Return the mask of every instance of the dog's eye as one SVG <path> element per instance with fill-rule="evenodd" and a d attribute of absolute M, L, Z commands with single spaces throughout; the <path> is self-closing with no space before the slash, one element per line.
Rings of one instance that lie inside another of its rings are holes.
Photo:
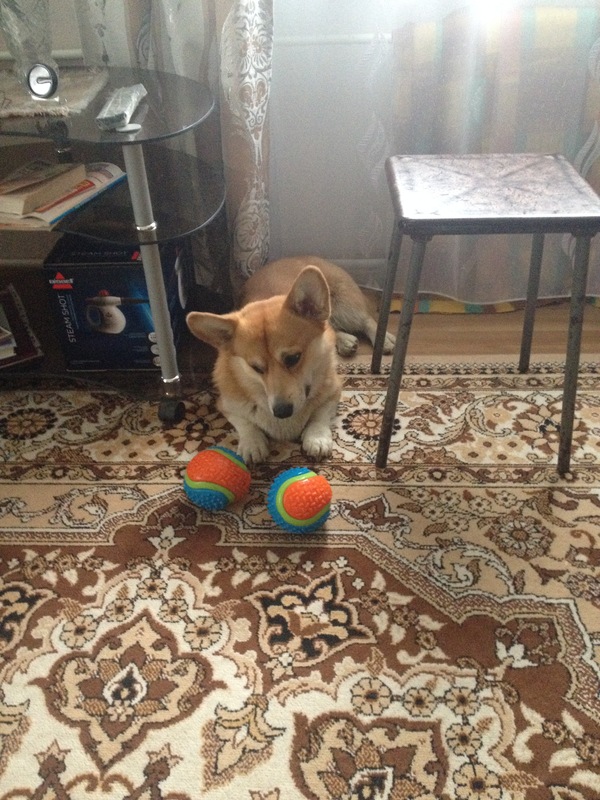
<path fill-rule="evenodd" d="M 292 368 L 299 363 L 301 357 L 301 353 L 295 353 L 293 354 L 289 354 L 283 357 L 283 363 L 286 368 Z"/>
<path fill-rule="evenodd" d="M 265 373 L 265 369 L 261 366 L 257 364 L 250 364 L 251 368 L 257 373 L 261 375 Z"/>

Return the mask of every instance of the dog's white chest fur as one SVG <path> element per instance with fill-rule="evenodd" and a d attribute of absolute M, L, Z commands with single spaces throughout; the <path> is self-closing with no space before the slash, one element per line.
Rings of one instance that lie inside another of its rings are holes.
<path fill-rule="evenodd" d="M 310 402 L 294 415 L 285 419 L 278 419 L 271 413 L 252 403 L 244 402 L 240 403 L 221 397 L 219 404 L 221 411 L 236 428 L 239 438 L 237 450 L 240 456 L 248 462 L 260 462 L 268 456 L 270 440 L 294 442 L 301 439 L 304 452 L 316 458 L 322 458 L 331 453 L 332 443 L 331 425 L 337 406 L 338 394 L 337 392 L 324 403 L 317 405 Z"/>

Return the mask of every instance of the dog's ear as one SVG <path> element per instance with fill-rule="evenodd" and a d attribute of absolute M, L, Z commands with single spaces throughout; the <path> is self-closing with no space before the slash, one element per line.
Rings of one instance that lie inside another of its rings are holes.
<path fill-rule="evenodd" d="M 219 315 L 203 312 L 190 312 L 186 318 L 186 322 L 189 329 L 194 336 L 218 349 L 229 342 L 233 337 L 237 323 L 234 317 L 230 315 Z"/>
<path fill-rule="evenodd" d="M 331 312 L 331 307 L 329 287 L 320 269 L 310 264 L 302 270 L 296 279 L 289 292 L 284 305 L 295 313 L 303 317 L 323 322 L 329 319 Z"/>

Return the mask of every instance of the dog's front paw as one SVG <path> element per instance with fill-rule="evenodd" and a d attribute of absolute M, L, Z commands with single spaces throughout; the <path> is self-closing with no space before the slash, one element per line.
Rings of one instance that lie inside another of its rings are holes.
<path fill-rule="evenodd" d="M 333 444 L 332 434 L 330 430 L 319 430 L 321 431 L 308 432 L 303 436 L 302 445 L 304 452 L 308 455 L 319 460 L 330 456 L 332 452 Z"/>
<path fill-rule="evenodd" d="M 266 436 L 257 433 L 249 437 L 240 438 L 237 448 L 237 452 L 242 458 L 246 464 L 257 464 L 263 462 L 268 458 L 270 450 L 268 441 Z"/>

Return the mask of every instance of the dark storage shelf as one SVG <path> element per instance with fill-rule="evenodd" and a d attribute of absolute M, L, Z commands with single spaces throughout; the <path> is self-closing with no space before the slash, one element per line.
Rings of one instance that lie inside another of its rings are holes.
<path fill-rule="evenodd" d="M 157 152 L 146 158 L 149 186 L 157 228 L 154 241 L 164 241 L 183 237 L 208 225 L 220 211 L 224 202 L 224 184 L 221 170 L 184 153 L 161 148 L 163 153 L 161 158 Z M 56 228 L 59 232 L 73 233 L 87 237 L 122 244 L 139 244 L 139 238 L 132 212 L 128 183 L 125 181 L 109 189 L 83 208 L 67 216 Z"/>

